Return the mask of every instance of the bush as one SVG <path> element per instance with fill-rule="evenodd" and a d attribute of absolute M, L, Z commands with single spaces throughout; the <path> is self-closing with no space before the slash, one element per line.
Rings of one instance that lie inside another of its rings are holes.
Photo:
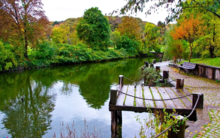
<path fill-rule="evenodd" d="M 16 57 L 14 52 L 12 52 L 13 50 L 13 46 L 9 44 L 5 43 L 5 45 L 0 39 L 0 71 L 5 70 L 9 70 L 9 68 L 17 67 L 18 64 L 17 61 L 15 57 Z"/>
<path fill-rule="evenodd" d="M 127 50 L 129 54 L 133 55 L 131 56 L 138 55 L 138 50 L 140 46 L 140 42 L 135 40 L 130 39 L 126 36 L 122 36 L 117 46 L 117 49 L 119 49 L 123 48 Z"/>
<path fill-rule="evenodd" d="M 31 49 L 29 48 L 28 54 L 29 52 L 29 57 L 33 60 L 45 60 L 52 59 L 52 58 L 54 55 L 55 50 L 51 45 L 49 42 L 41 42 L 37 44 L 37 49 Z"/>

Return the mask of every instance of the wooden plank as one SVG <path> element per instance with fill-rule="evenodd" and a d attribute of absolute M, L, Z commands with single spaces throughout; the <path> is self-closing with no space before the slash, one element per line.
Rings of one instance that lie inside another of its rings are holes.
<path fill-rule="evenodd" d="M 131 97 L 134 96 L 134 86 L 129 85 L 128 88 L 127 94 L 130 94 L 126 96 L 125 106 L 134 106 L 134 97 Z M 128 96 L 131 95 L 132 95 L 132 96 Z"/>
<path fill-rule="evenodd" d="M 144 95 L 145 99 L 153 99 L 152 95 L 148 86 L 145 86 L 143 87 L 144 91 Z M 152 100 L 144 100 L 146 108 L 147 107 L 151 107 L 155 108 L 154 103 Z"/>
<path fill-rule="evenodd" d="M 121 90 L 123 93 L 118 92 L 118 96 L 116 104 L 118 106 L 123 106 L 123 103 L 125 98 L 125 94 L 122 94 L 127 92 L 127 90 L 128 86 L 126 85 L 125 84 L 122 88 L 122 90 Z"/>
<path fill-rule="evenodd" d="M 156 88 L 154 87 L 150 87 L 151 90 L 153 95 L 154 99 L 161 99 L 161 97 L 158 92 Z M 163 101 L 155 101 L 157 109 L 158 108 L 165 108 L 164 103 Z"/>
<path fill-rule="evenodd" d="M 185 89 L 180 89 L 181 92 L 186 95 L 192 94 L 192 93 Z M 192 101 L 192 95 L 190 96 L 188 96 L 187 98 L 191 103 Z"/>
<path fill-rule="evenodd" d="M 136 97 L 138 97 L 143 98 L 142 91 L 142 87 L 139 85 L 137 85 L 136 88 Z M 144 107 L 143 100 L 144 99 L 140 99 L 136 98 L 136 106 L 139 107 Z"/>
<path fill-rule="evenodd" d="M 189 101 L 190 100 L 185 97 L 183 98 L 181 98 L 186 108 L 190 108 L 188 109 L 192 108 L 192 103 L 193 102 Z M 172 88 L 171 89 L 176 93 L 177 97 L 186 96 L 184 95 L 186 94 L 181 93 L 178 89 Z"/>
<path fill-rule="evenodd" d="M 165 89 L 161 87 L 157 87 L 158 91 L 163 98 L 164 99 L 170 99 L 170 96 L 166 93 Z M 176 107 L 172 100 L 168 100 L 164 101 L 164 102 L 166 106 L 166 108 L 168 108 L 172 109 Z"/>
<path fill-rule="evenodd" d="M 179 109 L 184 109 L 185 107 L 182 102 L 178 99 L 171 100 L 174 102 L 174 103 L 176 107 L 174 108 Z M 164 88 L 166 92 L 167 92 L 171 99 L 172 98 L 176 98 L 177 97 L 171 89 L 171 88 L 166 87 Z"/>

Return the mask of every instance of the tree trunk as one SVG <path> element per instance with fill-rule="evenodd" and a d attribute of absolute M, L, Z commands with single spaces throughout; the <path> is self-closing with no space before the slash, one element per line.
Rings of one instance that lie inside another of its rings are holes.
<path fill-rule="evenodd" d="M 192 51 L 193 43 L 190 43 L 190 50 L 189 59 L 189 63 L 191 61 Z"/>
<path fill-rule="evenodd" d="M 213 58 L 214 58 L 214 46 L 210 46 L 209 49 L 210 57 Z"/>

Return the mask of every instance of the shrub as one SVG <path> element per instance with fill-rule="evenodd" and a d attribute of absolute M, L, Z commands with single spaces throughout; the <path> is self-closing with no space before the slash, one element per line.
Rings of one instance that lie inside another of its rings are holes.
<path fill-rule="evenodd" d="M 13 46 L 9 44 L 5 43 L 5 45 L 1 40 L 0 42 L 0 71 L 5 70 L 9 70 L 9 68 L 12 68 L 17 66 L 18 65 L 17 61 L 15 57 L 15 53 L 11 51 L 13 51 Z"/>
<path fill-rule="evenodd" d="M 127 50 L 129 54 L 134 55 L 138 55 L 138 50 L 140 46 L 140 43 L 138 41 L 130 39 L 126 36 L 122 36 L 117 46 L 117 49 L 119 49 L 123 48 Z"/>
<path fill-rule="evenodd" d="M 29 47 L 29 51 L 28 54 L 29 52 L 29 57 L 33 60 L 47 60 L 52 58 L 54 54 L 55 50 L 51 45 L 49 42 L 44 42 L 46 41 L 42 42 L 41 42 L 37 44 L 37 48 L 35 49 L 30 49 Z"/>

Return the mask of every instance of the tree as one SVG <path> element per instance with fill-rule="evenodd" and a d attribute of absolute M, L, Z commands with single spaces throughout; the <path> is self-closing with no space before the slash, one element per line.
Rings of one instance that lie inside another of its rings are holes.
<path fill-rule="evenodd" d="M 213 15 L 213 14 L 207 13 L 209 14 L 204 14 L 200 17 L 204 20 L 204 23 L 207 27 L 205 31 L 204 32 L 204 36 L 201 37 L 196 43 L 201 51 L 201 48 L 205 50 L 202 53 L 202 55 L 205 55 L 207 53 L 209 53 L 210 54 L 205 56 L 207 56 L 213 58 L 217 55 L 216 54 L 220 48 L 220 43 L 219 45 L 220 37 L 220 19 Z"/>
<path fill-rule="evenodd" d="M 165 56 L 170 58 L 175 57 L 177 59 L 182 59 L 184 50 L 185 50 L 183 46 L 183 42 L 182 41 L 184 40 L 174 40 L 170 33 L 171 32 L 166 32 L 165 38 L 166 44 L 164 56 L 165 54 Z"/>
<path fill-rule="evenodd" d="M 158 38 L 160 35 L 159 31 L 158 33 L 159 28 L 155 25 L 151 23 L 146 23 L 144 33 L 145 31 L 145 38 L 146 44 L 148 48 L 150 51 L 154 49 L 154 50 L 158 52 L 159 51 L 157 46 Z"/>
<path fill-rule="evenodd" d="M 69 30 L 69 28 L 67 27 L 62 27 L 62 24 L 61 26 L 55 25 L 52 31 L 51 37 L 53 41 L 53 42 L 58 43 L 67 43 L 67 34 Z"/>
<path fill-rule="evenodd" d="M 120 32 L 116 31 L 114 31 L 113 33 L 112 31 L 111 38 L 111 39 L 114 45 L 114 49 L 116 45 L 117 48 L 119 43 L 120 42 L 121 38 Z"/>
<path fill-rule="evenodd" d="M 16 40 L 19 40 L 24 47 L 25 50 L 24 55 L 27 59 L 28 55 L 27 52 L 27 48 L 29 43 L 33 44 L 37 42 L 39 38 L 45 37 L 46 33 L 50 33 L 49 22 L 42 8 L 43 4 L 40 0 L 1 0 L 1 2 L 4 6 L 4 7 L 0 9 L 0 21 L 1 19 L 0 26 L 0 35 L 4 41 L 8 41 L 12 42 Z"/>
<path fill-rule="evenodd" d="M 178 18 L 184 9 L 196 9 L 202 12 L 206 11 L 211 13 L 217 17 L 220 18 L 220 15 L 218 11 L 220 8 L 220 1 L 218 0 L 213 0 L 215 1 L 209 0 L 202 1 L 200 0 L 186 0 L 188 1 L 182 0 L 175 1 L 173 0 L 161 0 L 163 1 L 157 0 L 153 1 L 145 0 L 128 0 L 128 2 L 120 9 L 119 10 L 121 11 L 113 11 L 112 14 L 115 13 L 125 14 L 126 13 L 130 11 L 132 13 L 143 12 L 145 7 L 148 7 L 145 12 L 145 14 L 152 14 L 152 12 L 157 12 L 157 14 L 160 8 L 162 8 L 160 9 L 166 8 L 169 13 L 171 14 L 166 17 L 166 22 L 168 23 L 173 20 Z"/>
<path fill-rule="evenodd" d="M 77 34 L 80 40 L 82 40 L 86 42 L 91 48 L 95 49 L 99 49 L 106 50 L 107 48 L 110 44 L 110 27 L 109 23 L 107 19 L 96 6 L 94 9 L 93 7 L 89 9 L 85 11 L 85 12 L 77 27 Z"/>
<path fill-rule="evenodd" d="M 133 39 L 140 40 L 141 36 L 141 29 L 139 25 L 139 24 L 135 18 L 127 16 L 125 16 L 124 18 L 123 16 L 122 23 L 120 23 L 117 29 L 118 33 L 119 31 L 121 35 L 126 35 L 128 38 Z"/>
<path fill-rule="evenodd" d="M 189 44 L 190 51 L 189 58 L 189 62 L 190 62 L 192 54 L 193 44 L 194 41 L 200 37 L 203 33 L 203 29 L 205 29 L 205 26 L 202 26 L 202 20 L 201 22 L 198 18 L 194 18 L 192 15 L 189 19 L 185 19 L 179 23 L 180 25 L 178 27 L 174 28 L 174 31 L 171 31 L 171 36 L 172 36 L 174 40 L 181 39 L 183 39 L 189 42 L 190 46 Z"/>

